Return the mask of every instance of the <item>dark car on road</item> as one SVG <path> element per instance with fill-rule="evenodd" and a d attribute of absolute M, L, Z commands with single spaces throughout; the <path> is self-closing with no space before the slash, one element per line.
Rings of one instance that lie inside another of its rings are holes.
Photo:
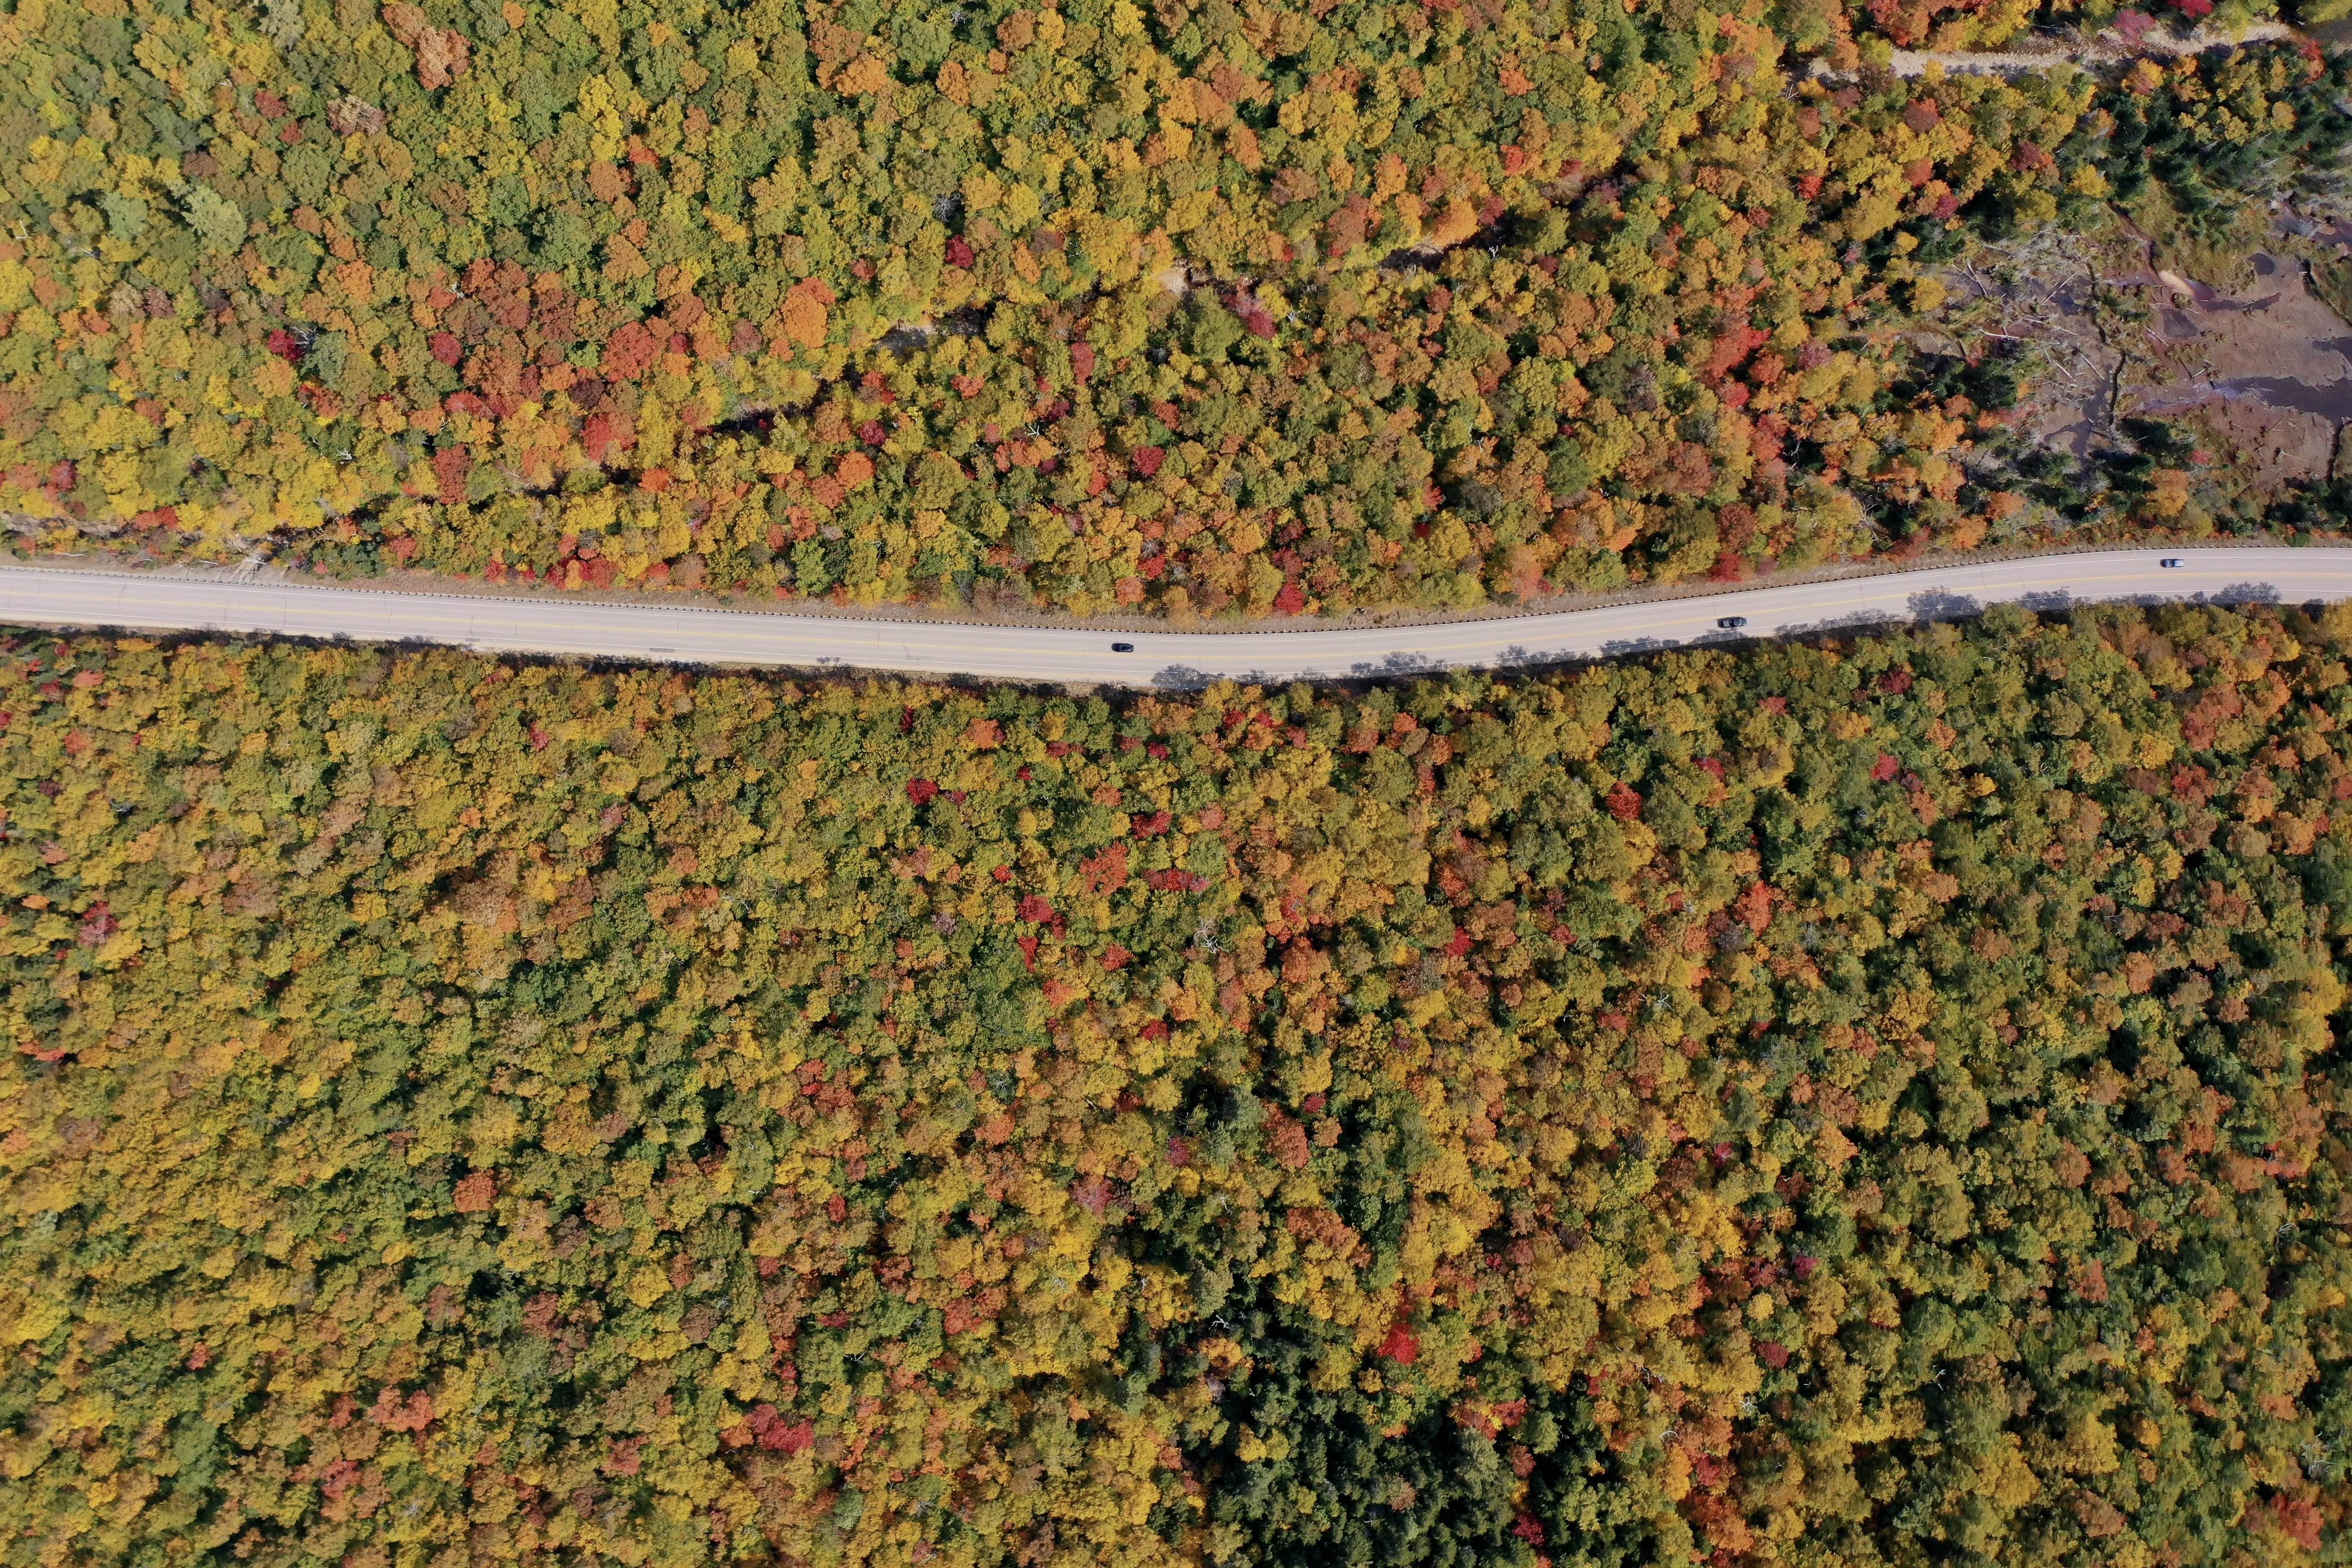
<path fill-rule="evenodd" d="M 1733 616 L 1722 617 L 1717 620 L 1717 624 L 1719 629 L 1736 629 L 1743 627 L 1748 625 L 1748 617 Z"/>

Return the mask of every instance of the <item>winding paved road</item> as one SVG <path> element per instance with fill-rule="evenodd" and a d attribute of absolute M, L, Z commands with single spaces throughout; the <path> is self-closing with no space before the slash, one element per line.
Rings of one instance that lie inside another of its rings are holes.
<path fill-rule="evenodd" d="M 954 675 L 1026 681 L 1192 688 L 1223 677 L 1265 681 L 1391 676 L 1455 668 L 1539 665 L 1668 647 L 1966 616 L 1994 603 L 2019 602 L 2042 609 L 2108 600 L 2303 603 L 2352 598 L 2352 549 L 2226 546 L 2059 553 L 1639 602 L 1587 610 L 1423 625 L 1347 629 L 1129 632 L 796 616 L 787 613 L 361 589 L 203 575 L 0 566 L 0 623 L 451 645 L 486 650 L 625 660 Z"/>

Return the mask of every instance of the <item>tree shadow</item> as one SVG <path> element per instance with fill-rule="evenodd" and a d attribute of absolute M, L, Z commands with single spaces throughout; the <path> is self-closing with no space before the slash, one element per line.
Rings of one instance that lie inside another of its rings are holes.
<path fill-rule="evenodd" d="M 1433 672 L 1444 668 L 1443 662 L 1430 655 L 1404 650 L 1398 650 L 1390 654 L 1376 664 L 1361 663 L 1353 668 L 1360 674 L 1391 677 Z"/>
<path fill-rule="evenodd" d="M 1975 598 L 1939 588 L 1931 588 L 1911 596 L 1907 605 L 1914 618 L 1923 621 L 1958 619 L 1970 617 L 1981 614 L 1983 606 Z"/>
<path fill-rule="evenodd" d="M 2273 605 L 2281 603 L 2284 597 L 2276 585 L 2266 582 L 2245 582 L 2227 585 L 2209 595 L 2200 595 L 2210 603 L 2223 605 L 2258 604 Z"/>

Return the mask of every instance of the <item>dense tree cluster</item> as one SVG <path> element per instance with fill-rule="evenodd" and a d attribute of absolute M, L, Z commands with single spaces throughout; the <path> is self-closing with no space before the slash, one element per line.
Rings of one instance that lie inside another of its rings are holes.
<path fill-rule="evenodd" d="M 32 540 L 172 555 L 270 549 L 324 574 L 416 566 L 505 581 L 1177 614 L 1287 614 L 1484 603 L 1998 537 L 2032 516 L 2020 491 L 1971 481 L 1963 460 L 1988 412 L 1965 394 L 1922 391 L 1899 329 L 1942 297 L 1937 268 L 1974 230 L 2096 225 L 2107 199 L 2154 177 L 2185 211 L 2236 206 L 2341 148 L 2346 68 L 2313 49 L 2274 45 L 2091 77 L 1897 79 L 1857 52 L 1841 8 L 1479 0 L 925 5 L 404 0 L 24 0 L 0 19 L 0 511 Z M 2178 523 L 2155 503 L 2116 510 L 2123 524 Z"/>
<path fill-rule="evenodd" d="M 18 635 L 0 645 L 0 1000 L 14 1048 L 0 1082 L 0 1561 L 396 1564 L 596 1555 L 628 1563 L 2341 1563 L 2352 1520 L 2352 1072 L 2338 1044 L 2352 933 L 2352 615 L 2179 608 L 1990 621 L 1822 646 L 1685 652 L 1575 674 L 1121 700 L 514 664 L 459 654 Z"/>

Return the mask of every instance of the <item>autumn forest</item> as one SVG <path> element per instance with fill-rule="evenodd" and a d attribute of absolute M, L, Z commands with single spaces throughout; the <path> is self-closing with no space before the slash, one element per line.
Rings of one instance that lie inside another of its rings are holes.
<path fill-rule="evenodd" d="M 1918 340 L 1969 246 L 2162 221 L 2184 236 L 2222 233 L 2260 202 L 2328 183 L 2348 134 L 2347 66 L 2307 42 L 2149 58 L 2124 74 L 1895 75 L 1890 47 L 1997 45 L 2077 6 L 1744 0 L 1719 12 L 1683 0 L 1342 0 L 892 7 L 882 0 L 540 4 L 395 0 L 16 0 L 0 20 L 0 509 L 22 546 L 168 562 L 253 556 L 332 576 L 421 570 L 492 583 L 1003 611 L 1270 616 L 1482 605 L 2064 534 L 2209 536 L 2280 524 L 2185 436 L 2058 473 L 1997 460 L 2032 369 L 1988 338 L 1958 358 Z"/>
<path fill-rule="evenodd" d="M 0 1568 L 453 1568 L 500 1563 L 803 1568 L 2326 1568 L 2352 1561 L 2352 609 L 2255 604 L 2033 613 L 1486 676 L 1131 693 L 590 664 L 412 647 L 0 630 Z M 2311 40 L 2332 6 L 2089 0 L 1105 0 L 930 6 L 871 0 L 0 0 L 0 520 L 12 554 L 792 607 L 1222 620 L 1467 610 L 1995 547 L 2339 531 L 2352 486 L 2261 487 L 2191 425 L 2126 419 L 2086 456 L 2035 441 L 2053 363 L 1966 315 L 1965 268 L 2144 233 L 2222 256 L 2256 225 L 2347 199 L 2352 60 Z M 2264 23 L 2263 37 L 2079 69 L 1947 70 L 1969 51 Z"/>
<path fill-rule="evenodd" d="M 504 663 L 467 655 L 19 635 L 0 660 L 7 928 L 0 1461 L 8 1562 L 1045 1563 L 1988 1563 L 2342 1562 L 2352 1425 L 2352 1079 L 2338 1045 L 2352 920 L 2352 613 L 2183 610 L 2025 616 L 1842 644 L 1674 654 L 1572 675 L 1123 700 Z"/>

